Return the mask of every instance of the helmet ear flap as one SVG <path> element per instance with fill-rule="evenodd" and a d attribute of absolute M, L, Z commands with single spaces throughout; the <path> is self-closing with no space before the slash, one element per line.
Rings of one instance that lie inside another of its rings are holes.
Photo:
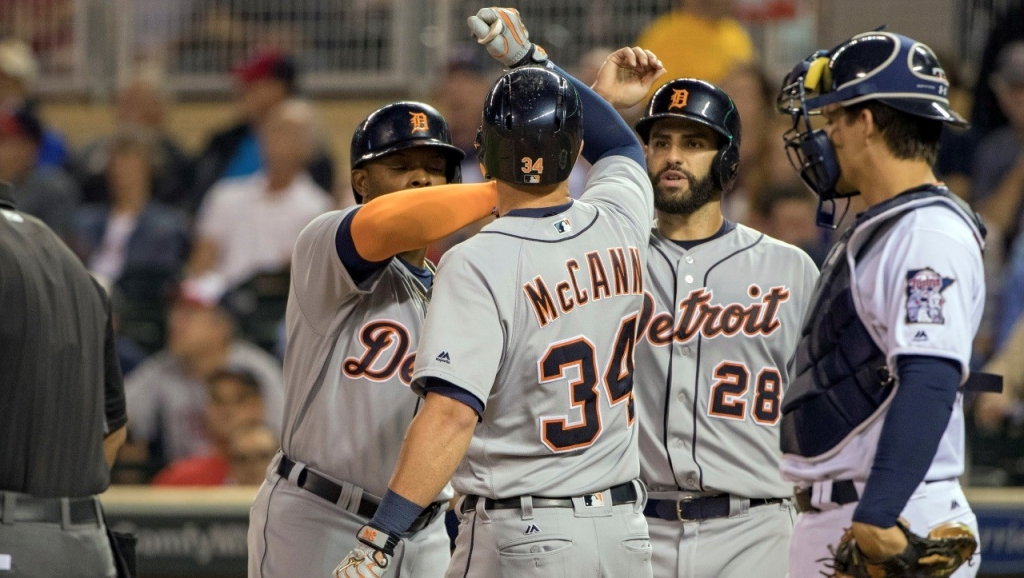
<path fill-rule="evenodd" d="M 738 175 L 740 158 L 739 149 L 731 138 L 730 142 L 720 150 L 713 163 L 712 172 L 715 176 L 718 185 L 722 192 L 729 192 L 732 188 Z"/>

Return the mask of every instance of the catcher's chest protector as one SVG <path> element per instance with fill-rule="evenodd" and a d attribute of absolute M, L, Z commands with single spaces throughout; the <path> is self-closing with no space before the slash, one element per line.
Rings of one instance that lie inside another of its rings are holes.
<path fill-rule="evenodd" d="M 802 331 L 797 353 L 795 376 L 784 400 L 781 437 L 783 453 L 809 458 L 821 456 L 840 446 L 858 427 L 875 415 L 889 399 L 894 389 L 884 354 L 878 347 L 858 315 L 854 303 L 848 247 L 851 238 L 866 222 L 874 220 L 866 241 L 858 245 L 853 261 L 867 252 L 875 241 L 906 212 L 927 204 L 928 199 L 947 198 L 962 206 L 962 202 L 945 189 L 929 187 L 923 190 L 905 193 L 862 212 L 834 247 L 821 272 Z M 949 204 L 940 202 L 944 206 L 954 210 Z M 974 214 L 967 208 L 966 215 Z"/>

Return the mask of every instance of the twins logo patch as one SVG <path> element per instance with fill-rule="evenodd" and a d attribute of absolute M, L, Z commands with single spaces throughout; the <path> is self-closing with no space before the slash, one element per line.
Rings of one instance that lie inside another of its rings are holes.
<path fill-rule="evenodd" d="M 956 279 L 943 277 L 937 272 L 929 267 L 907 271 L 907 287 L 906 320 L 908 324 L 914 323 L 929 324 L 944 324 L 943 307 L 945 301 L 941 293 L 953 283 Z"/>
<path fill-rule="evenodd" d="M 564 218 L 560 220 L 553 223 L 553 226 L 559 234 L 564 234 L 572 231 L 572 227 L 571 222 L 568 218 Z"/>

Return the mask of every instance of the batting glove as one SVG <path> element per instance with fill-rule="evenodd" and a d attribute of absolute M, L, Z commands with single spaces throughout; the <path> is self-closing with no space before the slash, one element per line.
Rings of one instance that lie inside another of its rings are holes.
<path fill-rule="evenodd" d="M 333 573 L 333 578 L 380 578 L 386 574 L 394 553 L 394 548 L 400 538 L 381 530 L 365 524 L 358 532 L 357 537 L 362 544 L 356 546 L 336 568 Z"/>
<path fill-rule="evenodd" d="M 484 45 L 492 56 L 510 68 L 532 63 L 540 63 L 547 60 L 547 54 L 542 48 L 530 42 L 528 32 L 523 23 L 517 9 L 493 7 L 480 9 L 477 14 L 467 19 L 468 26 L 479 44 Z"/>

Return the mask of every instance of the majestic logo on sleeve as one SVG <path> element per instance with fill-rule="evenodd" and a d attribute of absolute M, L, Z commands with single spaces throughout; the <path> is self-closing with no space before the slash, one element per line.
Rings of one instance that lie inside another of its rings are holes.
<path fill-rule="evenodd" d="M 411 132 L 428 132 L 429 130 L 428 118 L 425 112 L 410 112 L 410 116 Z"/>
<path fill-rule="evenodd" d="M 654 315 L 654 299 L 650 292 L 646 293 L 638 335 L 646 336 L 651 345 L 663 346 L 675 341 L 681 343 L 688 342 L 699 333 L 706 338 L 713 338 L 720 335 L 731 336 L 742 332 L 745 336 L 770 335 L 783 325 L 778 316 L 780 305 L 789 299 L 790 291 L 784 286 L 771 287 L 766 293 L 757 285 L 750 285 L 748 292 L 749 297 L 760 301 L 748 304 L 734 303 L 725 305 L 713 304 L 713 291 L 703 288 L 692 291 L 679 304 L 677 318 L 667 311 Z"/>
<path fill-rule="evenodd" d="M 342 371 L 349 378 L 363 378 L 373 381 L 381 382 L 388 381 L 397 373 L 401 381 L 407 385 L 411 383 L 416 353 L 410 351 L 412 347 L 409 331 L 401 324 L 392 320 L 375 320 L 365 324 L 359 332 L 359 337 L 365 351 L 358 358 L 349 357 L 342 363 Z"/>
<path fill-rule="evenodd" d="M 916 323 L 923 324 L 944 324 L 943 306 L 945 301 L 941 293 L 956 281 L 955 279 L 942 277 L 939 273 L 929 267 L 922 269 L 910 270 L 907 274 L 907 287 L 906 320 L 908 324 Z"/>

